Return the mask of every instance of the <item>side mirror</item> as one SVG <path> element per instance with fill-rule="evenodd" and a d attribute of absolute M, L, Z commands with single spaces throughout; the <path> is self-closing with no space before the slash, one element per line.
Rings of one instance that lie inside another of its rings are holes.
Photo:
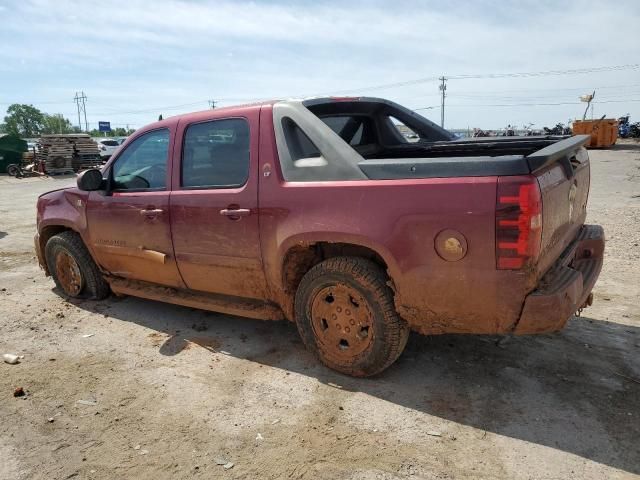
<path fill-rule="evenodd" d="M 80 173 L 77 178 L 77 186 L 80 190 L 85 191 L 94 191 L 102 189 L 103 185 L 103 179 L 102 172 L 97 169 L 89 169 L 85 171 Z"/>

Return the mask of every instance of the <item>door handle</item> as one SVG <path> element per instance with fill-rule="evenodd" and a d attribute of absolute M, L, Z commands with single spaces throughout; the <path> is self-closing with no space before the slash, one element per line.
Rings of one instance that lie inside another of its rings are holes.
<path fill-rule="evenodd" d="M 220 210 L 220 214 L 227 217 L 232 220 L 238 220 L 242 217 L 247 216 L 251 214 L 251 209 L 235 208 L 228 208 Z"/>
<path fill-rule="evenodd" d="M 163 209 L 150 208 L 148 209 L 144 209 L 140 210 L 140 214 L 148 218 L 154 218 L 163 213 Z"/>

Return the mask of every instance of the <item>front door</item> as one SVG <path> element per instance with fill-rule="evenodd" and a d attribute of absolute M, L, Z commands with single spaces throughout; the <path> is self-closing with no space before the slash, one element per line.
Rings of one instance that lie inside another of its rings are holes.
<path fill-rule="evenodd" d="M 250 298 L 263 299 L 266 295 L 266 283 L 262 265 L 259 236 L 257 179 L 258 161 L 258 131 L 249 127 L 258 124 L 259 107 L 250 111 L 246 118 L 216 118 L 215 110 L 210 119 L 190 124 L 179 124 L 176 144 L 182 146 L 180 154 L 181 160 L 175 167 L 171 200 L 172 236 L 178 267 L 186 286 L 193 290 Z"/>
<path fill-rule="evenodd" d="M 176 264 L 171 243 L 169 208 L 169 172 L 170 130 L 165 128 L 151 131 L 143 134 L 130 143 L 111 165 L 108 173 L 111 185 L 110 194 L 106 195 L 102 192 L 91 192 L 87 205 L 87 218 L 90 241 L 98 263 L 112 275 L 176 287 L 183 286 Z"/>

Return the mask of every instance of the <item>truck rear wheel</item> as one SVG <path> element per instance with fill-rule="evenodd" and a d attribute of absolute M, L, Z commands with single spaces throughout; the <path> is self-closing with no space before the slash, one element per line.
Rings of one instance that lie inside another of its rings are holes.
<path fill-rule="evenodd" d="M 391 289 L 386 285 L 387 277 L 379 266 L 366 259 L 354 257 L 335 257 L 319 263 L 306 273 L 297 290 L 295 300 L 296 325 L 307 348 L 315 353 L 324 364 L 333 369 L 349 375 L 363 377 L 375 375 L 388 367 L 399 357 L 406 345 L 409 334 L 409 328 L 396 312 Z"/>
<path fill-rule="evenodd" d="M 67 296 L 77 298 L 81 297 L 98 300 L 105 298 L 109 295 L 109 287 L 78 234 L 69 230 L 50 237 L 45 248 L 45 256 L 48 268 L 56 284 Z"/>

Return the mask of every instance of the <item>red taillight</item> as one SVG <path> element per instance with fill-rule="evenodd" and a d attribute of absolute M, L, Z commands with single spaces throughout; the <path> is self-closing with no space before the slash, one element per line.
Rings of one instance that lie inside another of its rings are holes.
<path fill-rule="evenodd" d="M 542 231 L 542 203 L 540 190 L 536 178 L 531 176 L 498 177 L 496 207 L 496 269 L 521 269 L 535 262 L 540 252 Z"/>

